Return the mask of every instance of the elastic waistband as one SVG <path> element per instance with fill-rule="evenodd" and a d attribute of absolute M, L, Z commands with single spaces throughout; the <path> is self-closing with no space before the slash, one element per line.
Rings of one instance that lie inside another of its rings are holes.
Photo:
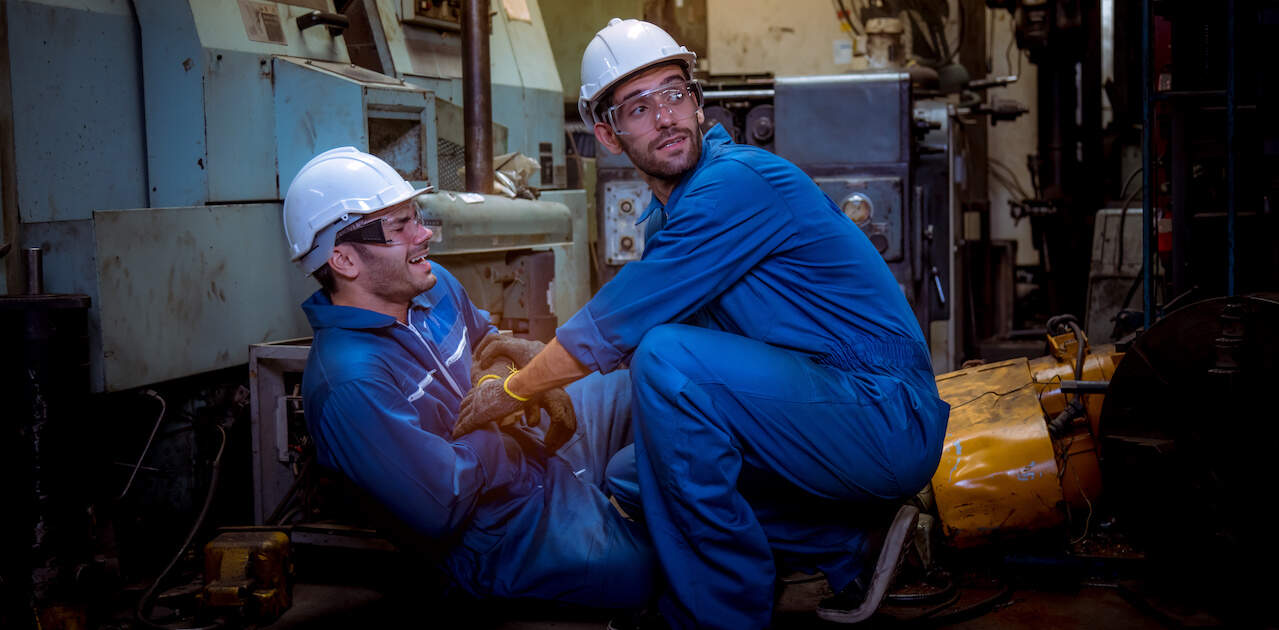
<path fill-rule="evenodd" d="M 896 336 L 880 337 L 854 337 L 832 344 L 826 354 L 815 356 L 814 361 L 818 364 L 844 370 L 853 370 L 871 368 L 911 368 L 931 371 L 931 362 L 929 353 L 923 343 L 917 340 Z"/>

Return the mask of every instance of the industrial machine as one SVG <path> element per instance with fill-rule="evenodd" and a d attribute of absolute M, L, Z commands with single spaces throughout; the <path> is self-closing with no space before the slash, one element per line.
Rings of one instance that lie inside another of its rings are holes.
<path fill-rule="evenodd" d="M 457 79 L 426 79 L 396 65 L 388 75 L 353 64 L 345 35 L 352 21 L 335 11 L 331 0 L 280 2 L 44 2 L 36 0 L 6 3 L 8 64 L 4 69 L 5 99 L 14 121 L 4 173 L 4 240 L 18 247 L 42 247 L 48 291 L 89 295 L 92 391 L 117 391 L 245 363 L 249 343 L 307 335 L 308 328 L 297 306 L 314 287 L 281 257 L 280 199 L 296 171 L 316 152 L 347 144 L 381 156 L 412 181 L 427 182 L 445 190 L 460 189 L 455 155 L 463 135 Z M 546 310 L 566 317 L 586 300 L 585 246 L 572 246 L 575 213 L 586 212 L 581 192 L 553 191 L 539 205 L 482 197 L 461 201 L 445 192 L 424 205 L 440 231 L 435 249 L 450 267 L 470 264 L 458 255 L 477 254 L 476 270 L 459 269 L 468 288 L 484 296 L 513 282 L 504 253 L 534 248 L 553 252 L 560 276 Z M 546 172 L 563 163 L 558 78 L 553 77 L 555 116 L 524 109 L 492 135 L 495 154 L 511 148 L 538 156 L 538 146 L 509 138 L 530 133 L 560 148 Z M 503 68 L 515 69 L 516 58 L 554 68 L 540 23 L 517 20 L 514 26 L 500 10 L 492 39 Z M 448 25 L 422 26 L 413 3 L 378 2 L 380 30 L 458 40 Z M 6 257 L 8 285 L 20 289 L 22 266 Z M 400 52 L 421 63 L 430 56 L 399 38 Z M 504 300 L 486 298 L 482 304 L 507 320 L 523 320 L 524 315 L 502 316 Z M 524 89 L 518 80 L 499 74 L 497 91 Z M 442 66 L 457 67 L 452 48 L 437 55 Z M 529 1 L 529 21 L 540 16 Z M 473 279 L 498 278 L 481 287 Z"/>
<path fill-rule="evenodd" d="M 952 407 L 940 464 L 932 480 L 931 489 L 946 538 L 957 547 L 967 547 L 1062 525 L 1068 515 L 1063 506 L 1091 512 L 1091 502 L 1099 498 L 1102 490 L 1098 452 L 1100 412 L 1107 385 L 1124 353 L 1111 344 L 1092 348 L 1080 325 L 1071 318 L 1053 321 L 1057 334 L 1048 334 L 1049 355 L 1032 360 L 1022 358 L 981 365 L 937 376 L 939 394 Z"/>
<path fill-rule="evenodd" d="M 491 105 L 493 121 L 507 128 L 507 151 L 520 152 L 539 161 L 539 166 L 530 183 L 543 188 L 563 188 L 566 184 L 562 89 L 538 1 L 507 2 L 491 15 Z M 462 80 L 462 2 L 407 0 L 354 0 L 343 10 L 353 26 L 344 34 L 353 64 L 402 79 L 405 83 L 428 90 L 453 107 L 439 106 L 441 110 L 460 111 L 464 99 Z M 463 145 L 459 125 L 453 133 L 439 136 L 438 152 L 442 165 L 437 183 L 443 189 L 455 190 L 463 188 L 457 170 L 462 164 Z"/>
<path fill-rule="evenodd" d="M 955 286 L 953 269 L 955 205 L 954 105 L 941 100 L 914 100 L 911 73 L 886 70 L 845 75 L 708 80 L 705 89 L 707 125 L 720 124 L 738 141 L 764 148 L 797 164 L 864 231 L 886 261 L 915 312 L 930 345 L 935 370 L 948 371 L 955 366 L 957 321 L 949 304 Z M 634 222 L 649 201 L 649 191 L 625 155 L 612 155 L 597 149 L 597 197 L 603 264 L 613 269 L 643 256 L 643 231 Z"/>
<path fill-rule="evenodd" d="M 95 559 L 88 520 L 106 527 L 108 507 L 142 501 L 166 516 L 121 523 L 116 542 L 162 553 L 198 509 L 198 496 L 216 486 L 207 466 L 222 459 L 217 434 L 235 421 L 209 409 L 248 414 L 249 387 L 240 387 L 251 344 L 311 334 L 299 305 L 317 286 L 286 260 L 280 201 L 296 171 L 312 156 L 331 147 L 351 145 L 382 157 L 408 180 L 438 189 L 418 199 L 420 214 L 436 234 L 431 253 L 453 272 L 499 327 L 543 339 L 589 298 L 586 193 L 562 189 L 564 156 L 560 87 L 537 1 L 504 2 L 479 31 L 491 52 L 492 124 L 466 125 L 459 3 L 309 0 L 16 0 L 0 3 L 0 263 L 4 270 L 0 293 L 37 295 L 4 298 L 2 313 L 22 339 L 24 361 L 8 361 L 15 394 L 34 405 L 5 441 L 14 515 L 6 528 L 0 622 L 7 627 L 10 611 L 36 609 L 122 570 L 110 556 Z M 479 143 L 496 155 L 519 152 L 538 162 L 525 181 L 511 183 L 525 198 L 463 190 L 464 146 Z M 72 460 L 96 466 L 92 484 L 76 492 L 62 473 Z M 42 262 L 41 285 L 26 281 L 29 260 Z M 123 572 L 142 577 L 157 569 L 139 563 Z M 158 431 L 162 423 L 180 424 L 179 430 Z"/>
<path fill-rule="evenodd" d="M 1264 605 L 1264 582 L 1245 578 L 1279 558 L 1279 544 L 1257 530 L 1255 500 L 1266 493 L 1267 465 L 1277 437 L 1267 388 L 1279 375 L 1279 295 L 1266 293 L 1206 300 L 1180 307 L 1144 331 L 1115 345 L 1091 346 L 1079 323 L 1067 316 L 1051 319 L 1047 356 L 977 365 L 936 377 L 940 394 L 952 407 L 940 464 L 920 501 L 933 512 L 922 519 L 920 541 L 942 540 L 949 549 L 1011 549 L 1028 540 L 1040 540 L 1039 561 L 1075 572 L 1085 562 L 1143 560 L 1140 570 L 1132 565 L 1118 583 L 1128 596 L 1172 623 L 1185 623 L 1202 609 L 1229 626 L 1273 623 L 1275 613 Z"/>

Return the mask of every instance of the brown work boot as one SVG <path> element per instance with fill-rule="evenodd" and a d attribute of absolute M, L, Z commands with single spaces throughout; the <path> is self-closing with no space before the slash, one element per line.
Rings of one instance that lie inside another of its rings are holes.
<path fill-rule="evenodd" d="M 912 539 L 919 512 L 914 506 L 906 505 L 899 509 L 886 532 L 875 564 L 833 596 L 822 600 L 818 605 L 817 614 L 820 619 L 837 623 L 850 624 L 866 620 L 876 611 L 890 587 L 906 555 L 904 551 Z"/>

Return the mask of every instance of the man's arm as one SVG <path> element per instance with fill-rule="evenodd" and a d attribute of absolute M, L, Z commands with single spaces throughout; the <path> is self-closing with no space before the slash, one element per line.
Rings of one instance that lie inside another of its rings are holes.
<path fill-rule="evenodd" d="M 513 471 L 500 435 L 492 431 L 478 431 L 455 442 L 420 428 L 416 410 L 393 385 L 376 380 L 361 380 L 337 386 L 326 397 L 311 423 L 324 463 L 341 471 L 420 532 L 430 536 L 447 535 L 466 522 L 481 493 L 509 482 Z"/>
<path fill-rule="evenodd" d="M 566 385 L 584 377 L 593 371 L 566 351 L 557 339 L 553 340 L 518 372 L 507 381 L 507 385 L 511 392 L 523 398 L 527 398 L 552 388 Z"/>

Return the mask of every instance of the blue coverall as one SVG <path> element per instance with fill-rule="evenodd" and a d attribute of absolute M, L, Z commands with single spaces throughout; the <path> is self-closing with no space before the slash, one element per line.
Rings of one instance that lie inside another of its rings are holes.
<path fill-rule="evenodd" d="M 462 397 L 468 390 L 473 345 L 494 330 L 485 312 L 474 307 L 455 278 L 435 263 L 436 286 L 413 299 L 405 326 L 386 314 L 334 304 L 319 290 L 302 305 L 316 334 L 303 378 L 304 409 L 321 464 L 342 472 L 405 522 L 443 547 L 443 567 L 462 588 L 479 597 L 550 599 L 598 607 L 637 608 L 650 601 L 658 574 L 655 556 L 644 529 L 619 515 L 600 488 L 609 458 L 630 441 L 631 389 L 627 372 L 580 381 L 567 388 L 578 416 L 578 432 L 554 457 L 540 458 L 524 452 L 512 436 L 493 428 L 479 429 L 455 441 L 450 437 Z M 544 419 L 537 432 L 550 424 Z"/>
<path fill-rule="evenodd" d="M 761 628 L 770 624 L 776 570 L 821 569 L 837 591 L 864 570 L 867 525 L 887 526 L 889 519 L 867 524 L 865 504 L 911 496 L 927 483 L 939 460 L 949 407 L 939 399 L 922 333 L 895 279 L 866 236 L 793 164 L 761 149 L 734 144 L 719 125 L 705 133 L 701 159 L 678 183 L 664 206 L 655 198 L 640 220 L 649 220 L 643 259 L 629 264 L 556 334 L 569 353 L 589 367 L 606 373 L 629 361 L 634 393 L 639 498 L 627 495 L 624 482 L 613 485 L 623 505 L 639 502 L 670 587 L 659 602 L 663 614 L 674 627 Z"/>

